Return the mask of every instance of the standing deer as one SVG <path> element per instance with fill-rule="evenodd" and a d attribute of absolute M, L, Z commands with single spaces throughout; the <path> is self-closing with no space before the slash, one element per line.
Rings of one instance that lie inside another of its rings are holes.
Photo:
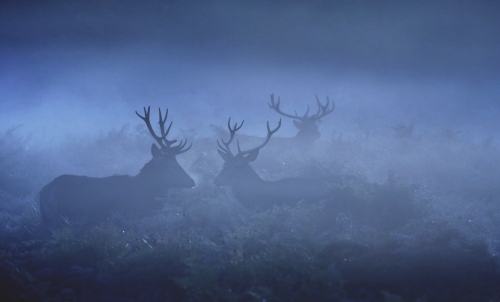
<path fill-rule="evenodd" d="M 300 200 L 315 201 L 319 200 L 324 194 L 329 182 L 337 182 L 343 178 L 336 175 L 328 178 L 309 179 L 295 178 L 287 178 L 275 181 L 264 181 L 260 177 L 249 164 L 256 159 L 260 150 L 268 143 L 272 135 L 277 132 L 281 125 L 281 118 L 277 127 L 273 130 L 270 129 L 268 121 L 267 126 L 268 133 L 265 140 L 260 146 L 246 151 L 242 151 L 237 140 L 238 153 L 234 156 L 230 148 L 230 145 L 234 138 L 235 134 L 243 125 L 244 121 L 238 126 L 236 122 L 232 128 L 229 117 L 228 126 L 231 135 L 227 143 L 221 138 L 222 144 L 217 141 L 219 147 L 218 152 L 224 161 L 223 169 L 213 181 L 216 186 L 231 186 L 236 197 L 245 207 L 258 210 L 262 210 L 277 205 L 285 204 L 294 205 Z"/>
<path fill-rule="evenodd" d="M 193 180 L 183 169 L 176 160 L 176 156 L 189 150 L 193 144 L 184 149 L 188 140 L 182 141 L 176 146 L 172 146 L 177 140 L 170 141 L 166 138 L 172 125 L 172 121 L 165 132 L 165 123 L 167 119 L 168 109 L 163 120 L 161 110 L 159 108 L 159 121 L 161 136 L 156 135 L 151 125 L 150 118 L 150 107 L 144 109 L 144 116 L 136 113 L 146 124 L 149 131 L 160 147 L 153 143 L 151 147 L 151 153 L 153 157 L 140 171 L 137 176 L 117 175 L 101 178 L 71 175 L 61 175 L 45 186 L 39 193 L 40 211 L 45 225 L 50 228 L 57 228 L 69 223 L 79 223 L 94 224 L 106 221 L 115 212 L 125 216 L 140 217 L 163 207 L 162 201 L 156 198 L 167 193 L 168 188 L 192 188 L 196 184 Z"/>
<path fill-rule="evenodd" d="M 278 113 L 286 117 L 292 118 L 294 124 L 299 130 L 295 137 L 295 138 L 301 146 L 305 143 L 311 143 L 318 139 L 321 135 L 318 129 L 318 124 L 321 118 L 331 113 L 335 108 L 335 104 L 332 99 L 332 106 L 330 109 L 330 101 L 327 96 L 327 100 L 326 105 L 322 105 L 317 96 L 315 96 L 317 101 L 318 109 L 317 113 L 309 116 L 309 106 L 307 107 L 307 111 L 303 116 L 299 116 L 295 110 L 295 115 L 288 114 L 281 111 L 280 106 L 280 99 L 278 96 L 278 100 L 276 103 L 274 99 L 274 94 L 270 94 L 271 102 L 267 104 Z"/>

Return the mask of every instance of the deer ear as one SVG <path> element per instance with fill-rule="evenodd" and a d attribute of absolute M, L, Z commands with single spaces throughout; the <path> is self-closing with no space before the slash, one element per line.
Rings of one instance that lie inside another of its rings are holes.
<path fill-rule="evenodd" d="M 259 149 L 258 149 L 256 150 L 255 150 L 250 153 L 245 157 L 244 157 L 246 161 L 251 162 L 257 159 L 257 157 L 259 153 Z"/>
<path fill-rule="evenodd" d="M 229 154 L 225 153 L 218 149 L 217 150 L 219 154 L 223 159 L 225 161 L 226 161 L 230 160 L 231 156 Z"/>
<path fill-rule="evenodd" d="M 299 129 L 303 128 L 300 126 L 302 126 L 302 122 L 295 120 L 293 120 L 293 122 L 294 126 L 295 126 Z"/>
<path fill-rule="evenodd" d="M 161 155 L 161 151 L 160 150 L 157 146 L 157 145 L 153 143 L 151 147 L 151 153 L 153 157 L 153 158 Z"/>

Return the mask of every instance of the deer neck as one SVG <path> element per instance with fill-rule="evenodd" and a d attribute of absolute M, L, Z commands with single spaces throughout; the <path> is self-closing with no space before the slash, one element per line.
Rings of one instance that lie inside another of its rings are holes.
<path fill-rule="evenodd" d="M 146 192 L 155 195 L 166 193 L 168 189 L 167 184 L 161 181 L 154 175 L 141 171 L 141 172 L 134 177 L 133 177 L 137 186 L 141 188 Z"/>
<path fill-rule="evenodd" d="M 249 187 L 254 188 L 259 185 L 260 185 L 265 182 L 253 169 L 251 166 L 249 166 L 244 168 L 242 172 L 241 177 L 238 178 L 238 180 L 234 186 L 237 188 Z"/>

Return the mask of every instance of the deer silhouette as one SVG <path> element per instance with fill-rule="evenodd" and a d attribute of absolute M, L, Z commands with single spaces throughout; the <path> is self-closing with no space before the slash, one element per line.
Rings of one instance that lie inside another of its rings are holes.
<path fill-rule="evenodd" d="M 45 186 L 39 193 L 39 202 L 42 219 L 45 225 L 50 228 L 55 228 L 74 223 L 79 224 L 95 224 L 103 222 L 112 217 L 112 214 L 116 213 L 126 217 L 142 217 L 163 207 L 163 202 L 157 198 L 168 192 L 168 188 L 192 188 L 195 184 L 194 180 L 186 173 L 176 160 L 176 156 L 189 150 L 193 144 L 186 148 L 187 140 L 181 141 L 177 145 L 173 146 L 178 140 L 171 141 L 166 138 L 172 125 L 172 121 L 165 132 L 165 124 L 168 114 L 168 108 L 163 119 L 161 109 L 159 109 L 159 120 L 161 135 L 156 135 L 151 125 L 150 118 L 150 107 L 144 109 L 144 117 L 135 112 L 145 122 L 150 133 L 160 147 L 153 143 L 151 147 L 152 158 L 140 171 L 137 176 L 117 175 L 101 178 L 71 175 L 61 175 Z"/>
<path fill-rule="evenodd" d="M 300 146 L 309 143 L 313 142 L 318 139 L 321 135 L 318 129 L 318 124 L 320 121 L 320 119 L 329 114 L 335 109 L 335 104 L 332 99 L 332 107 L 330 108 L 330 100 L 327 96 L 327 101 L 325 105 L 322 105 L 317 96 L 315 95 L 318 107 L 317 113 L 310 116 L 308 115 L 310 109 L 308 105 L 307 110 L 303 116 L 299 116 L 295 110 L 295 115 L 288 114 L 281 111 L 280 106 L 280 97 L 275 103 L 274 97 L 274 93 L 270 95 L 271 100 L 268 104 L 270 108 L 275 110 L 279 114 L 293 119 L 293 124 L 298 128 L 298 132 L 294 138 Z"/>
<path fill-rule="evenodd" d="M 272 135 L 280 129 L 281 125 L 281 118 L 277 127 L 273 130 L 270 129 L 268 121 L 267 124 L 267 136 L 264 142 L 259 146 L 246 151 L 241 151 L 238 139 L 237 142 L 238 152 L 235 156 L 230 149 L 230 145 L 234 138 L 236 133 L 243 125 L 244 121 L 238 126 L 236 122 L 232 128 L 229 117 L 228 124 L 228 128 L 230 132 L 230 139 L 226 142 L 221 138 L 222 146 L 218 139 L 217 142 L 220 149 L 217 150 L 224 161 L 223 169 L 213 181 L 216 186 L 231 186 L 236 197 L 242 205 L 248 208 L 258 210 L 264 210 L 273 206 L 286 204 L 293 205 L 302 200 L 311 201 L 317 201 L 322 198 L 329 183 L 342 181 L 342 176 L 333 176 L 325 178 L 310 179 L 298 178 L 287 178 L 275 181 L 265 181 L 256 173 L 250 165 L 250 163 L 256 160 L 260 150 L 268 143 Z"/>

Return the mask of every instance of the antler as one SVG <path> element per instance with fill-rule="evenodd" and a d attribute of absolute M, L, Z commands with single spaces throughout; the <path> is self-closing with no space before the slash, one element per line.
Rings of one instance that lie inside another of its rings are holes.
<path fill-rule="evenodd" d="M 239 142 L 237 139 L 238 155 L 240 156 L 251 153 L 252 152 L 260 149 L 264 147 L 269 141 L 271 137 L 274 133 L 278 131 L 281 126 L 281 118 L 280 118 L 278 126 L 273 130 L 270 129 L 269 124 L 269 120 L 267 123 L 267 127 L 268 133 L 265 141 L 259 146 L 249 150 L 245 151 L 241 151 L 239 143 Z"/>
<path fill-rule="evenodd" d="M 183 141 L 182 139 L 179 144 L 179 145 L 171 147 L 171 145 L 178 141 L 176 140 L 170 141 L 166 139 L 166 134 L 167 136 L 173 123 L 173 121 L 172 121 L 167 129 L 166 133 L 164 133 L 164 127 L 168 114 L 168 109 L 166 109 L 165 117 L 162 121 L 162 117 L 161 110 L 159 107 L 159 122 L 161 131 L 163 138 L 164 136 L 163 141 L 167 144 L 169 153 L 177 155 L 183 153 L 187 151 L 192 147 L 192 142 L 189 147 L 183 150 L 187 143 L 187 139 Z"/>
<path fill-rule="evenodd" d="M 173 120 L 170 124 L 165 133 L 165 128 L 164 128 L 168 115 L 168 107 L 166 110 L 165 117 L 163 120 L 162 117 L 161 109 L 159 107 L 159 122 L 158 122 L 160 126 L 161 134 L 162 137 L 164 142 L 165 142 L 166 146 L 170 147 L 171 145 L 177 141 L 177 140 L 170 141 L 166 139 L 166 137 L 168 134 L 173 123 Z M 149 121 L 149 106 L 148 108 L 148 114 L 147 116 Z"/>
<path fill-rule="evenodd" d="M 316 120 L 321 118 L 327 115 L 333 111 L 335 107 L 335 104 L 332 99 L 332 103 L 333 105 L 331 109 L 327 108 L 330 106 L 330 101 L 327 96 L 327 103 L 323 106 L 316 95 L 315 95 L 317 102 L 318 108 L 318 112 L 312 116 L 308 116 L 309 110 L 309 106 L 307 107 L 307 111 L 302 117 L 298 116 L 296 110 L 294 115 L 287 114 L 281 111 L 279 107 L 280 105 L 280 100 L 279 96 L 277 102 L 274 101 L 274 94 L 271 94 L 271 101 L 272 102 L 268 103 L 269 107 L 273 109 L 278 113 L 284 116 L 303 121 L 307 119 L 311 120 Z"/>
<path fill-rule="evenodd" d="M 158 122 L 160 126 L 161 136 L 156 135 L 151 125 L 150 118 L 150 106 L 148 106 L 148 110 L 144 106 L 144 117 L 142 116 L 136 111 L 136 114 L 143 120 L 144 120 L 150 133 L 160 146 L 162 150 L 166 152 L 175 156 L 176 155 L 183 153 L 187 151 L 192 147 L 192 142 L 189 147 L 183 150 L 183 149 L 187 143 L 187 138 L 185 141 L 181 141 L 177 146 L 172 147 L 171 145 L 178 141 L 174 140 L 171 141 L 165 138 L 167 137 L 173 123 L 172 121 L 169 126 L 165 132 L 165 124 L 167 119 L 168 113 L 168 108 L 165 114 L 165 118 L 162 118 L 161 110 L 159 107 L 159 122 Z"/>
<path fill-rule="evenodd" d="M 335 108 L 335 103 L 332 99 L 332 108 L 330 109 L 328 109 L 330 102 L 328 95 L 327 97 L 327 101 L 326 105 L 323 106 L 319 100 L 319 99 L 316 94 L 315 96 L 317 101 L 318 108 L 318 112 L 314 115 L 310 116 L 312 117 L 310 118 L 319 119 L 327 115 L 332 112 Z"/>
<path fill-rule="evenodd" d="M 271 103 L 268 103 L 269 107 L 273 109 L 280 114 L 284 116 L 296 119 L 303 119 L 297 115 L 297 112 L 295 116 L 282 112 L 279 107 L 280 105 L 280 97 L 278 97 L 278 100 L 275 104 L 274 98 L 274 94 L 269 95 L 271 99 Z M 308 111 L 306 112 L 306 116 L 309 110 L 309 106 L 308 108 Z"/>
<path fill-rule="evenodd" d="M 237 131 L 243 126 L 244 120 L 242 122 L 238 128 L 237 123 L 235 123 L 233 128 L 232 129 L 230 123 L 231 117 L 229 117 L 228 124 L 228 128 L 230 132 L 230 138 L 226 143 L 221 137 L 221 140 L 225 147 L 222 147 L 218 140 L 217 139 L 217 143 L 220 149 L 222 149 L 222 151 L 229 155 L 233 155 L 230 149 L 230 144 L 233 140 L 236 132 Z"/>
<path fill-rule="evenodd" d="M 169 148 L 164 144 L 163 140 L 166 136 L 167 135 L 169 130 L 170 130 L 170 126 L 168 129 L 166 134 L 163 134 L 163 126 L 162 129 L 162 136 L 157 136 L 154 131 L 151 125 L 150 118 L 150 106 L 148 106 L 147 112 L 145 106 L 144 109 L 144 117 L 142 116 L 136 111 L 136 114 L 145 122 L 150 133 L 157 142 L 161 147 L 161 148 L 165 150 Z M 161 116 L 160 118 L 160 125 L 162 125 L 161 122 Z M 165 116 L 165 120 L 164 123 L 166 121 L 166 117 Z M 161 115 L 161 111 L 160 114 Z"/>

